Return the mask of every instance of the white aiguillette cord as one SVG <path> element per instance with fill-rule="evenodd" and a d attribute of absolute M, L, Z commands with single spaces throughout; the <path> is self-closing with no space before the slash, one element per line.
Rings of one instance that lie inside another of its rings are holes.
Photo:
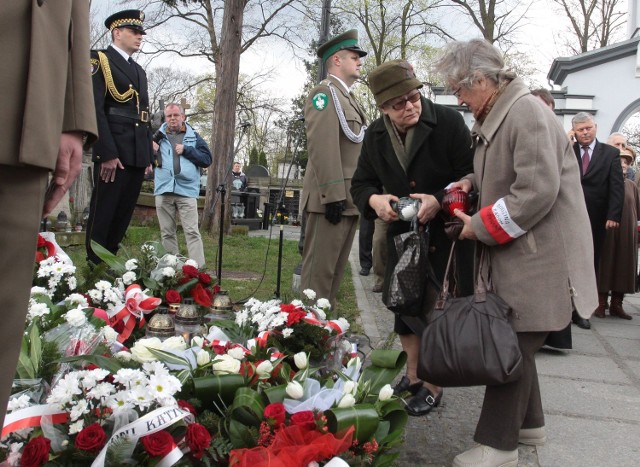
<path fill-rule="evenodd" d="M 349 127 L 345 118 L 343 110 L 337 95 L 334 87 L 332 83 L 327 83 L 332 96 L 334 102 L 334 106 L 343 132 L 348 139 L 354 143 L 360 144 L 363 141 L 365 132 L 368 127 L 363 125 L 360 130 L 359 134 L 356 135 Z"/>

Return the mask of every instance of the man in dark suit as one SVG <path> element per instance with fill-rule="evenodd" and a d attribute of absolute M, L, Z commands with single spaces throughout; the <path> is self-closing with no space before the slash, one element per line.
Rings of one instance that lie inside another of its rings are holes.
<path fill-rule="evenodd" d="M 151 172 L 152 150 L 152 135 L 149 122 L 147 80 L 145 72 L 130 56 L 139 49 L 145 32 L 143 28 L 144 12 L 137 10 L 126 10 L 111 15 L 105 22 L 105 26 L 111 31 L 112 43 L 105 51 L 92 51 L 91 58 L 94 96 L 99 135 L 99 141 L 93 146 L 94 183 L 87 226 L 86 245 L 88 260 L 95 264 L 101 261 L 90 246 L 92 240 L 115 254 L 130 222 L 146 171 Z"/>
<path fill-rule="evenodd" d="M 87 55 L 89 51 L 89 0 L 43 0 L 38 2 L 16 1 L 0 1 L 0 54 L 6 62 L 0 70 L 0 99 L 3 109 L 0 119 L 0 139 L 4 143 L 0 155 L 0 203 L 3 208 L 3 221 L 0 230 L 0 267 L 2 271 L 0 290 L 3 306 L 0 340 L 2 347 L 0 356 L 0 422 L 2 427 L 20 350 L 33 275 L 38 230 L 42 216 L 50 213 L 81 171 L 82 159 L 82 142 L 90 143 L 96 139 L 97 133 L 90 78 L 87 72 Z M 48 190 L 47 185 L 50 171 L 54 173 Z"/>
<path fill-rule="evenodd" d="M 597 126 L 591 114 L 584 112 L 580 112 L 573 117 L 570 135 L 574 142 L 573 148 L 582 171 L 581 181 L 592 231 L 594 251 L 594 265 L 597 276 L 601 251 L 607 229 L 618 229 L 621 218 L 624 195 L 624 186 L 621 165 L 619 159 L 620 153 L 617 148 L 600 142 L 596 139 Z M 573 322 L 583 329 L 590 329 L 589 321 L 582 318 L 574 311 Z"/>

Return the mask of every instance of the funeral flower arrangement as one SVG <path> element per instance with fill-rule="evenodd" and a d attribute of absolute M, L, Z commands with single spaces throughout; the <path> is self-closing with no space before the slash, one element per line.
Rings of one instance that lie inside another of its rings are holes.
<path fill-rule="evenodd" d="M 65 278 L 32 288 L 21 361 L 0 442 L 0 459 L 11 465 L 232 465 L 236 466 L 275 465 L 297 466 L 322 465 L 391 465 L 398 454 L 390 451 L 401 442 L 407 417 L 402 400 L 392 395 L 390 384 L 407 360 L 401 351 L 375 350 L 366 356 L 366 366 L 346 338 L 350 323 L 333 315 L 328 301 L 305 289 L 302 299 L 290 302 L 250 300 L 227 320 L 209 322 L 208 331 L 186 342 L 182 336 L 163 338 L 144 336 L 145 321 L 160 304 L 179 303 L 190 296 L 205 310 L 216 291 L 209 278 L 189 261 L 167 254 L 152 244 L 144 244 L 138 258 L 121 259 L 100 252 L 113 273 L 95 281 L 85 294 L 67 289 L 74 270 L 58 267 L 57 271 L 67 270 Z M 57 262 L 56 254 L 43 260 Z"/>

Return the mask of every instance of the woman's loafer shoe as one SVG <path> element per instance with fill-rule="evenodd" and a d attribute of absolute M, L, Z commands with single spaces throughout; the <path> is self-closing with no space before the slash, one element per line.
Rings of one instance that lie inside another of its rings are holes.
<path fill-rule="evenodd" d="M 518 461 L 518 450 L 508 451 L 503 451 L 484 445 L 479 445 L 456 456 L 453 462 L 453 467 L 517 467 Z"/>
<path fill-rule="evenodd" d="M 523 429 L 519 429 L 519 443 L 526 445 L 535 446 L 540 446 L 544 445 L 547 439 L 544 426 L 543 427 Z"/>
<path fill-rule="evenodd" d="M 427 414 L 432 410 L 439 405 L 442 397 L 443 391 L 442 391 L 436 396 L 433 395 L 430 390 L 423 386 L 417 392 L 407 403 L 405 409 L 410 416 L 422 416 Z"/>
<path fill-rule="evenodd" d="M 417 383 L 411 384 L 409 379 L 407 376 L 403 376 L 393 389 L 393 395 L 399 396 L 406 392 L 410 392 L 414 396 L 423 386 L 423 381 L 418 381 Z"/>

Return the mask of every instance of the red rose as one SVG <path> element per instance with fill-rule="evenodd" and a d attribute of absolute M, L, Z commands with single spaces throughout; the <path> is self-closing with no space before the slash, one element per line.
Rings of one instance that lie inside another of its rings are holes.
<path fill-rule="evenodd" d="M 200 459 L 203 455 L 203 451 L 209 447 L 211 440 L 211 436 L 205 427 L 197 423 L 194 423 L 187 426 L 187 431 L 185 437 L 186 442 L 192 453 L 195 458 Z"/>
<path fill-rule="evenodd" d="M 38 263 L 39 263 L 45 259 L 46 259 L 44 255 L 40 251 L 36 251 L 35 254 L 35 262 Z"/>
<path fill-rule="evenodd" d="M 22 456 L 20 460 L 20 465 L 24 467 L 33 467 L 43 465 L 47 463 L 49 459 L 49 453 L 51 441 L 43 436 L 38 436 L 31 439 L 24 448 Z"/>
<path fill-rule="evenodd" d="M 46 240 L 39 234 L 38 233 L 37 240 L 37 247 L 40 248 L 44 247 L 46 242 Z"/>
<path fill-rule="evenodd" d="M 197 276 L 201 284 L 207 285 L 211 284 L 212 280 L 211 276 L 209 274 L 205 273 L 201 273 Z"/>
<path fill-rule="evenodd" d="M 297 307 L 295 305 L 291 304 L 281 304 L 280 307 L 281 311 L 284 312 L 290 313 L 296 311 Z"/>
<path fill-rule="evenodd" d="M 173 289 L 169 289 L 168 291 L 167 289 L 166 295 L 165 295 L 167 303 L 171 304 L 172 303 L 179 303 L 182 301 L 181 296 L 179 292 Z"/>
<path fill-rule="evenodd" d="M 292 415 L 290 420 L 292 425 L 296 425 L 309 430 L 313 430 L 316 428 L 316 424 L 314 415 L 312 411 L 302 411 L 296 413 Z"/>
<path fill-rule="evenodd" d="M 219 284 L 216 284 L 213 288 L 213 293 L 216 294 L 219 292 L 220 292 L 221 288 Z"/>
<path fill-rule="evenodd" d="M 140 438 L 144 448 L 150 456 L 159 457 L 164 457 L 176 446 L 171 435 L 165 431 L 160 431 Z"/>
<path fill-rule="evenodd" d="M 105 445 L 107 438 L 105 431 L 99 423 L 93 423 L 82 430 L 77 434 L 74 445 L 78 450 L 93 452 L 99 452 Z"/>
<path fill-rule="evenodd" d="M 185 277 L 192 278 L 197 278 L 199 274 L 199 272 L 197 268 L 193 266 L 188 265 L 184 265 L 182 268 L 183 273 Z"/>
<path fill-rule="evenodd" d="M 184 400 L 177 400 L 177 404 L 180 408 L 189 412 L 195 416 L 197 416 L 196 409 L 191 404 Z"/>
<path fill-rule="evenodd" d="M 307 313 L 298 311 L 293 311 L 295 312 L 290 312 L 288 313 L 287 322 L 287 326 L 291 326 L 303 320 Z"/>
<path fill-rule="evenodd" d="M 283 424 L 285 420 L 286 413 L 284 405 L 281 403 L 271 403 L 265 407 L 263 414 L 264 418 L 273 420 L 276 428 Z"/>
<path fill-rule="evenodd" d="M 192 290 L 191 294 L 197 304 L 206 307 L 210 307 L 212 303 L 212 292 L 204 288 L 199 282 Z"/>

